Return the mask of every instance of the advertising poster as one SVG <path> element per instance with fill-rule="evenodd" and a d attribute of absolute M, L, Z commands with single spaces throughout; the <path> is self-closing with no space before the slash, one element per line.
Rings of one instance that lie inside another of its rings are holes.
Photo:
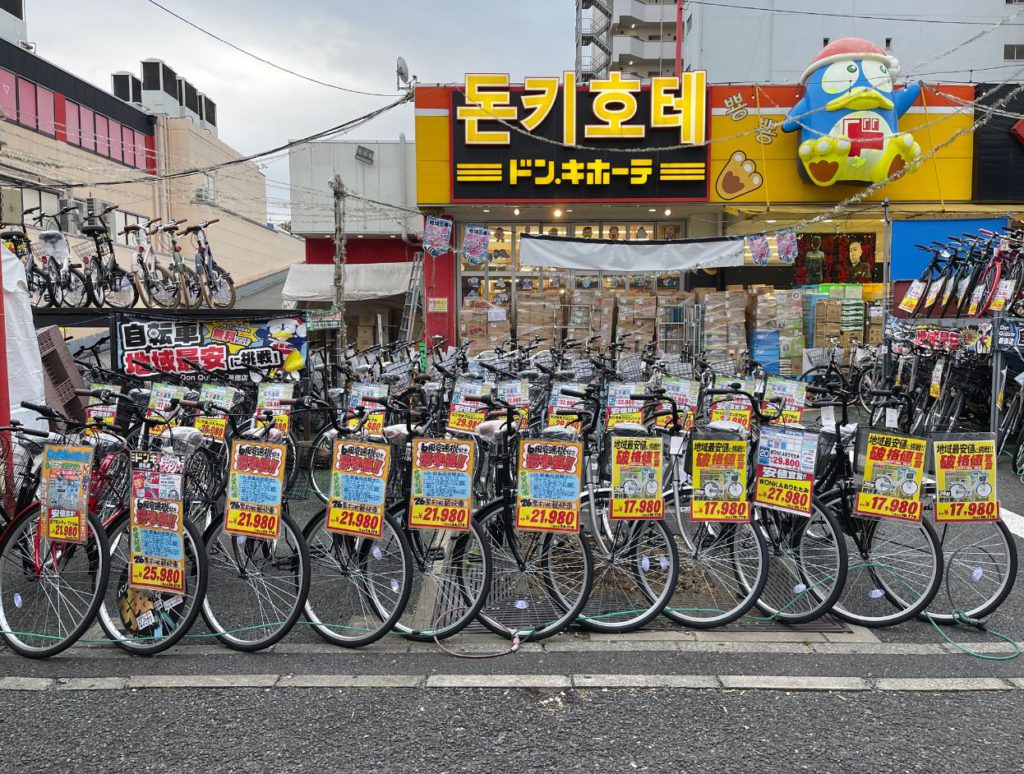
<path fill-rule="evenodd" d="M 583 450 L 581 444 L 573 443 L 520 439 L 519 451 L 518 480 L 516 506 L 516 527 L 521 530 L 569 533 L 578 533 L 579 525 Z"/>
<path fill-rule="evenodd" d="M 736 395 L 732 397 L 720 398 L 711 404 L 710 421 L 728 421 L 737 423 L 749 431 L 752 419 L 752 411 L 750 401 L 746 396 Z M 755 396 L 754 381 L 741 379 L 730 379 L 729 384 L 739 383 L 739 389 Z"/>
<path fill-rule="evenodd" d="M 361 405 L 368 414 L 362 428 L 366 434 L 373 436 L 382 436 L 385 416 L 385 409 L 379 404 L 366 401 L 365 398 L 386 398 L 388 393 L 388 386 L 382 383 L 370 382 L 358 382 L 350 385 L 348 399 L 348 406 L 351 410 Z M 348 428 L 354 428 L 359 425 L 360 419 L 355 418 L 348 421 Z"/>
<path fill-rule="evenodd" d="M 202 369 L 243 381 L 250 381 L 250 368 L 258 369 L 273 377 L 279 370 L 298 371 L 304 366 L 308 348 L 306 323 L 301 315 L 291 314 L 263 321 L 239 320 L 218 320 L 154 319 L 134 312 L 116 314 L 117 344 L 115 368 L 126 374 L 146 378 L 156 374 L 149 366 L 186 376 L 192 375 L 197 382 L 206 378 L 189 363 L 198 364 Z"/>
<path fill-rule="evenodd" d="M 761 428 L 757 452 L 755 473 L 756 479 L 754 498 L 756 504 L 803 516 L 809 516 L 811 512 L 812 495 L 818 439 L 817 435 L 797 428 L 769 425 Z"/>
<path fill-rule="evenodd" d="M 643 419 L 642 414 L 643 401 L 631 400 L 630 395 L 644 393 L 647 385 L 639 382 L 612 382 L 608 384 L 607 411 L 607 429 L 611 429 L 622 423 L 642 424 Z"/>
<path fill-rule="evenodd" d="M 94 449 L 89 447 L 45 445 L 42 458 L 40 496 L 40 535 L 50 540 L 85 544 L 88 538 L 87 529 L 88 497 Z"/>
<path fill-rule="evenodd" d="M 453 220 L 432 216 L 425 217 L 422 245 L 425 251 L 434 257 L 438 257 L 450 251 Z"/>
<path fill-rule="evenodd" d="M 747 442 L 742 440 L 722 440 L 695 438 L 691 443 L 693 492 L 691 504 L 691 519 L 695 521 L 746 522 L 751 518 L 750 504 L 747 498 Z"/>
<path fill-rule="evenodd" d="M 997 477 L 995 473 L 995 441 L 991 435 L 981 437 L 975 436 L 953 437 L 933 442 L 937 493 L 935 517 L 938 522 L 999 521 L 1001 516 L 997 492 Z"/>
<path fill-rule="evenodd" d="M 287 447 L 283 444 L 241 440 L 236 439 L 232 443 L 229 467 L 224 531 L 233 535 L 262 539 L 276 540 L 280 536 L 282 504 Z"/>
<path fill-rule="evenodd" d="M 153 383 L 146 413 L 147 418 L 163 419 L 172 412 L 171 405 L 174 400 L 181 400 L 188 393 L 188 388 L 184 386 L 159 383 Z M 167 424 L 155 424 L 149 427 L 149 434 L 158 436 L 168 428 L 176 426 L 178 422 L 176 416 Z"/>
<path fill-rule="evenodd" d="M 471 224 L 466 226 L 463 242 L 463 252 L 466 262 L 471 266 L 481 266 L 487 258 L 490 239 L 490 234 L 486 227 Z"/>
<path fill-rule="evenodd" d="M 460 440 L 415 438 L 413 442 L 413 461 L 410 500 L 410 526 L 414 528 L 459 530 L 469 531 L 472 505 L 472 481 L 474 457 L 474 445 L 472 441 Z"/>
<path fill-rule="evenodd" d="M 666 390 L 666 395 L 674 401 L 680 414 L 680 420 L 684 426 L 684 430 L 689 430 L 693 427 L 700 389 L 700 383 L 690 379 L 670 377 L 662 378 L 661 387 Z M 657 425 L 661 427 L 667 427 L 671 424 L 672 418 L 667 416 L 657 418 Z M 671 410 L 671 404 L 663 403 L 659 406 L 659 410 Z"/>
<path fill-rule="evenodd" d="M 876 272 L 876 235 L 871 233 L 845 234 L 800 233 L 797 237 L 797 257 L 794 263 L 794 285 L 815 285 L 825 283 L 871 283 Z"/>
<path fill-rule="evenodd" d="M 635 519 L 656 520 L 664 518 L 664 503 L 662 494 L 663 442 L 661 438 L 635 438 L 613 437 L 611 450 L 612 472 L 611 519 Z"/>
<path fill-rule="evenodd" d="M 448 431 L 467 433 L 475 433 L 479 424 L 485 420 L 487 412 L 486 408 L 483 404 L 465 401 L 464 395 L 484 395 L 489 393 L 494 385 L 490 382 L 482 382 L 475 379 L 462 377 L 455 381 L 447 426 Z"/>
<path fill-rule="evenodd" d="M 224 414 L 214 415 L 198 414 L 195 419 L 193 426 L 202 432 L 205 438 L 218 442 L 223 443 L 225 439 L 228 420 Z M 211 401 L 215 403 L 229 407 L 233 405 L 238 390 L 229 386 L 204 383 L 200 391 L 200 402 Z"/>
<path fill-rule="evenodd" d="M 922 516 L 921 489 L 927 444 L 926 440 L 888 433 L 873 433 L 868 435 L 867 458 L 863 483 L 856 497 L 855 512 L 864 515 L 899 519 L 909 521 L 920 521 Z"/>
<path fill-rule="evenodd" d="M 182 486 L 184 465 L 181 459 L 172 455 L 141 451 L 131 451 L 130 529 L 131 535 L 129 586 L 134 589 L 181 594 L 185 591 Z"/>
<path fill-rule="evenodd" d="M 579 398 L 562 394 L 562 388 L 580 392 L 584 391 L 586 385 L 579 382 L 556 382 L 552 384 L 547 413 L 547 426 L 567 426 L 571 425 L 579 427 L 578 420 L 572 416 L 560 416 L 556 412 L 560 410 L 571 410 L 575 408 L 581 408 Z"/>
<path fill-rule="evenodd" d="M 797 424 L 801 423 L 806 401 L 806 384 L 796 380 L 769 376 L 767 382 L 766 395 L 768 399 L 782 398 L 781 404 L 782 414 L 778 420 L 779 424 Z M 762 408 L 774 411 L 766 401 Z"/>
<path fill-rule="evenodd" d="M 274 427 L 286 434 L 289 432 L 291 405 L 283 405 L 282 401 L 293 397 L 295 383 L 272 383 L 264 382 L 259 384 L 257 397 L 256 418 L 261 420 L 265 411 L 270 410 L 274 417 Z"/>
<path fill-rule="evenodd" d="M 326 531 L 358 537 L 380 538 L 383 533 L 387 483 L 390 466 L 390 446 L 336 439 L 333 446 L 331 484 L 326 526 Z"/>

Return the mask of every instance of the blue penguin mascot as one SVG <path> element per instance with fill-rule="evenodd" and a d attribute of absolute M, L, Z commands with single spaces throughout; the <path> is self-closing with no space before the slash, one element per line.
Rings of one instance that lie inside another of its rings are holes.
<path fill-rule="evenodd" d="M 894 79 L 899 72 L 899 62 L 875 44 L 860 38 L 847 37 L 835 40 L 822 49 L 803 74 L 804 94 L 781 125 L 784 132 L 800 131 L 799 158 L 809 179 L 818 186 L 829 186 L 839 181 L 873 183 L 883 180 L 916 161 L 921 155 L 920 147 L 911 134 L 898 131 L 898 122 L 916 100 L 922 90 L 919 83 L 909 84 L 901 90 L 894 90 Z"/>

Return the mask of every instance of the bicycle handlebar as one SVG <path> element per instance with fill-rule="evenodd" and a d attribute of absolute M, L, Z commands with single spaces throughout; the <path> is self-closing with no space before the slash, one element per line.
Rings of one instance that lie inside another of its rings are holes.
<path fill-rule="evenodd" d="M 765 421 L 763 420 L 771 421 L 781 416 L 781 409 L 776 413 L 771 415 L 767 415 L 762 412 L 759 406 L 760 400 L 750 393 L 742 390 L 734 390 L 712 389 L 705 393 L 706 396 L 711 397 L 716 395 L 725 396 L 743 396 L 750 402 L 753 413 L 758 420 Z"/>

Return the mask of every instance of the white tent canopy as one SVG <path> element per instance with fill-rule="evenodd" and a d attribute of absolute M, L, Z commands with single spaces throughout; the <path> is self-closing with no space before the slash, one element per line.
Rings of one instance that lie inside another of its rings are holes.
<path fill-rule="evenodd" d="M 403 294 L 408 291 L 412 262 L 394 262 L 369 264 L 347 264 L 345 268 L 345 297 L 347 301 L 361 301 Z M 283 308 L 294 309 L 299 302 L 334 302 L 334 264 L 293 264 L 290 268 L 282 293 Z"/>
<path fill-rule="evenodd" d="M 2 278 L 7 357 L 6 364 L 11 418 L 18 420 L 29 426 L 36 426 L 41 421 L 36 413 L 22 408 L 19 403 L 26 401 L 42 404 L 46 404 L 41 358 L 36 334 L 24 267 L 18 257 L 5 247 L 0 247 L 2 255 Z"/>
<path fill-rule="evenodd" d="M 720 238 L 662 241 L 623 241 L 592 239 L 572 239 L 544 236 L 523 235 L 519 247 L 521 264 L 545 268 L 622 273 L 689 271 L 714 268 L 742 266 L 744 262 L 744 243 L 742 238 Z"/>

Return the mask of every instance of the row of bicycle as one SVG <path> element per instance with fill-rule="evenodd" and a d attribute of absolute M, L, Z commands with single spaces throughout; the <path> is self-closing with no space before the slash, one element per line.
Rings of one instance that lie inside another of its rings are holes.
<path fill-rule="evenodd" d="M 79 210 L 79 205 L 69 205 L 52 214 L 43 213 L 38 206 L 25 210 L 20 226 L 0 225 L 0 238 L 23 262 L 32 305 L 38 307 L 109 307 L 115 309 L 130 309 L 140 302 L 151 308 L 197 308 L 204 304 L 212 308 L 231 308 L 235 303 L 236 293 L 231 275 L 215 261 L 206 228 L 220 220 L 215 218 L 188 227 L 184 219 L 163 222 L 159 217 L 140 224 L 128 224 L 117 233 L 126 238 L 133 252 L 129 267 L 124 267 L 118 262 L 114 241 L 106 218 L 118 208 L 114 205 L 86 215 L 79 231 L 88 240 L 72 248 L 60 226 L 61 218 Z M 157 249 L 157 240 L 163 240 L 161 248 L 171 256 L 169 266 L 162 265 Z M 186 259 L 183 254 L 183 236 L 190 239 L 194 257 Z M 30 216 L 38 230 L 33 241 L 23 219 Z"/>

